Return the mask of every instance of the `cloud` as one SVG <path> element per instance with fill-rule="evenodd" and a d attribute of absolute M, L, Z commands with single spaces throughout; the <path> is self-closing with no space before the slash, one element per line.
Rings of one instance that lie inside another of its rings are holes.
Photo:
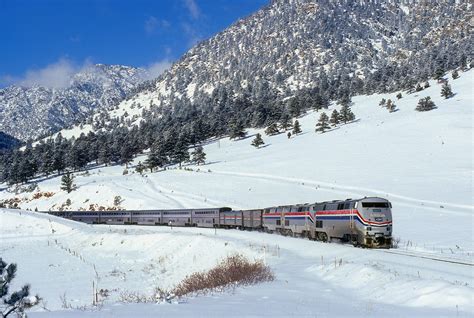
<path fill-rule="evenodd" d="M 200 9 L 195 1 L 196 0 L 184 0 L 184 5 L 188 11 L 192 18 L 197 19 L 201 16 L 201 12 Z"/>
<path fill-rule="evenodd" d="M 160 28 L 164 29 L 170 27 L 170 22 L 166 20 L 160 20 L 153 16 L 150 16 L 145 22 L 144 28 L 147 34 L 151 34 L 155 32 L 156 30 Z"/>
<path fill-rule="evenodd" d="M 165 71 L 170 68 L 172 64 L 171 60 L 167 59 L 163 59 L 163 60 L 152 63 L 146 67 L 144 68 L 146 69 L 148 74 L 146 75 L 145 79 L 152 79 L 156 78 L 162 74 Z"/>
<path fill-rule="evenodd" d="M 10 75 L 1 75 L 0 78 L 0 88 L 2 87 L 11 85 L 18 81 L 18 79 Z"/>
<path fill-rule="evenodd" d="M 65 88 L 70 86 L 73 76 L 85 68 L 91 65 L 91 61 L 85 61 L 82 65 L 78 65 L 66 58 L 60 58 L 59 60 L 42 68 L 27 70 L 23 76 L 19 77 L 15 77 L 8 75 L 0 76 L 0 85 L 16 85 L 25 87 L 40 86 L 51 88 Z"/>

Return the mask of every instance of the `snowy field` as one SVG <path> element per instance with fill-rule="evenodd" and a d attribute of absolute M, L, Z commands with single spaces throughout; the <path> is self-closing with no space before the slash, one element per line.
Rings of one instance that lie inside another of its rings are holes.
<path fill-rule="evenodd" d="M 20 264 L 16 288 L 23 282 L 31 282 L 33 291 L 42 296 L 49 311 L 39 308 L 30 317 L 158 317 L 183 316 L 221 317 L 225 316 L 312 317 L 342 317 L 351 316 L 364 317 L 453 316 L 466 317 L 472 315 L 473 283 L 472 266 L 436 261 L 431 258 L 455 261 L 460 260 L 460 256 L 400 249 L 396 250 L 367 250 L 339 244 L 318 242 L 269 234 L 233 230 L 184 228 L 121 226 L 91 226 L 32 212 L 4 210 L 0 213 L 1 228 L 0 237 L 1 257 Z M 137 291 L 151 294 L 155 287 L 170 288 L 191 272 L 210 268 L 225 256 L 240 253 L 251 259 L 265 260 L 277 276 L 274 282 L 183 300 L 178 303 L 127 305 L 114 303 L 123 291 Z M 92 280 L 101 288 L 110 290 L 110 294 L 101 310 L 64 310 L 62 298 L 72 307 L 90 305 L 92 301 Z M 419 258 L 412 255 L 427 257 Z"/>
<path fill-rule="evenodd" d="M 297 316 L 324 317 L 355 316 L 370 317 L 391 316 L 474 316 L 473 266 L 438 261 L 431 258 L 472 264 L 474 251 L 473 134 L 473 78 L 471 70 L 450 83 L 456 96 L 446 100 L 440 96 L 441 85 L 431 81 L 431 87 L 398 100 L 394 94 L 353 97 L 356 121 L 322 134 L 313 132 L 320 113 L 312 112 L 299 119 L 303 129 L 303 134 L 288 139 L 285 134 L 269 137 L 259 130 L 249 130 L 249 136 L 261 132 L 266 144 L 261 150 L 250 146 L 253 137 L 238 141 L 222 139 L 204 146 L 208 164 L 201 166 L 188 165 L 182 170 L 175 168 L 142 176 L 129 167 L 129 175 L 123 175 L 124 166 L 96 167 L 74 178 L 78 189 L 70 194 L 60 191 L 60 177 L 38 181 L 39 192 L 54 192 L 50 198 L 33 199 L 34 193 L 13 194 L 4 187 L 0 194 L 0 200 L 17 197 L 23 209 L 40 210 L 56 209 L 70 199 L 71 209 L 86 208 L 91 204 L 112 206 L 116 194 L 123 198 L 121 206 L 128 209 L 185 208 L 228 206 L 235 208 L 259 208 L 276 205 L 373 196 L 385 197 L 393 203 L 394 237 L 400 238 L 400 249 L 387 251 L 359 249 L 335 243 L 327 244 L 266 234 L 235 231 L 177 228 L 119 226 L 88 226 L 33 213 L 0 212 L 0 251 L 2 257 L 19 265 L 17 283 L 30 282 L 33 290 L 45 298 L 49 310 L 61 310 L 60 296 L 64 294 L 74 306 L 91 304 L 92 280 L 98 279 L 100 288 L 115 289 L 101 311 L 87 313 L 93 317 L 129 317 L 140 311 L 140 316 Z M 122 290 L 152 291 L 154 287 L 171 288 L 189 273 L 210 268 L 222 258 L 235 252 L 266 261 L 276 273 L 276 281 L 252 287 L 239 288 L 232 292 L 188 299 L 181 304 L 135 305 L 112 304 Z M 430 95 L 438 109 L 420 113 L 414 110 L 419 99 Z M 77 311 L 62 312 L 36 312 L 31 317 L 65 317 L 85 314 Z M 392 113 L 377 105 L 382 98 L 391 98 L 400 110 Z M 144 161 L 147 156 L 139 156 L 134 162 Z M 338 106 L 327 109 L 328 116 Z"/>

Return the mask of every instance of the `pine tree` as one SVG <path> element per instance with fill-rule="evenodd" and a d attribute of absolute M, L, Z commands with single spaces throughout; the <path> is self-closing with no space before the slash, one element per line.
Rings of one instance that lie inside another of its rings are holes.
<path fill-rule="evenodd" d="M 459 74 L 457 70 L 455 70 L 452 72 L 452 76 L 453 80 L 454 80 L 458 78 L 459 78 Z"/>
<path fill-rule="evenodd" d="M 399 93 L 396 95 L 397 99 L 401 99 L 402 97 L 402 93 Z"/>
<path fill-rule="evenodd" d="M 62 176 L 61 181 L 61 185 L 60 189 L 66 191 L 67 193 L 71 193 L 74 189 L 75 191 L 75 184 L 73 183 L 74 179 L 74 177 L 69 171 L 64 175 Z"/>
<path fill-rule="evenodd" d="M 66 155 L 66 151 L 68 144 L 62 137 L 61 133 L 59 133 L 56 138 L 54 142 L 54 150 L 53 161 L 53 165 L 52 169 L 56 171 L 57 171 L 58 175 L 64 170 L 66 166 L 65 159 Z"/>
<path fill-rule="evenodd" d="M 201 146 L 196 147 L 196 148 L 192 154 L 193 156 L 193 162 L 197 163 L 198 165 L 203 164 L 204 164 L 206 159 L 206 155 L 204 151 L 202 146 Z"/>
<path fill-rule="evenodd" d="M 179 163 L 179 168 L 183 167 L 182 166 L 182 163 L 188 160 L 189 160 L 190 156 L 188 151 L 188 147 L 183 141 L 179 140 L 176 144 L 173 151 L 172 158 L 175 162 Z"/>
<path fill-rule="evenodd" d="M 265 134 L 269 135 L 269 136 L 278 134 L 279 132 L 279 131 L 277 123 L 272 123 L 266 128 L 265 133 Z"/>
<path fill-rule="evenodd" d="M 424 111 L 429 111 L 436 108 L 435 104 L 434 103 L 428 95 L 427 97 L 420 99 L 416 108 L 414 109 L 417 111 L 423 112 Z"/>
<path fill-rule="evenodd" d="M 396 106 L 394 102 L 393 103 L 391 99 L 388 99 L 386 107 L 389 111 L 391 113 L 396 111 Z"/>
<path fill-rule="evenodd" d="M 385 98 L 381 98 L 383 99 L 379 102 L 379 106 L 380 106 L 384 107 L 386 103 L 386 99 Z"/>
<path fill-rule="evenodd" d="M 339 113 L 340 115 L 340 121 L 344 122 L 344 124 L 345 124 L 350 121 L 352 121 L 355 119 L 355 115 L 352 113 L 351 109 L 348 104 L 344 104 L 341 108 Z"/>
<path fill-rule="evenodd" d="M 231 125 L 230 138 L 231 139 L 241 139 L 245 137 L 246 135 L 245 129 L 244 126 L 241 121 L 238 121 Z"/>
<path fill-rule="evenodd" d="M 279 119 L 280 123 L 280 128 L 285 131 L 286 131 L 292 128 L 292 125 L 291 118 L 287 111 L 285 109 Z"/>
<path fill-rule="evenodd" d="M 430 87 L 430 85 L 428 81 L 427 80 L 424 84 L 424 89 L 426 89 Z"/>
<path fill-rule="evenodd" d="M 336 111 L 338 110 L 334 110 L 331 115 L 330 122 L 334 127 L 338 125 L 339 123 L 340 114 Z"/>
<path fill-rule="evenodd" d="M 447 99 L 453 96 L 454 96 L 453 91 L 452 93 L 451 87 L 446 80 L 443 85 L 441 91 L 441 96 L 446 98 Z"/>
<path fill-rule="evenodd" d="M 257 148 L 259 148 L 264 144 L 265 144 L 260 133 L 257 133 L 251 144 L 253 146 Z"/>
<path fill-rule="evenodd" d="M 423 87 L 418 83 L 415 90 L 416 90 L 416 92 L 422 91 L 423 89 Z"/>
<path fill-rule="evenodd" d="M 301 127 L 298 120 L 295 120 L 294 124 L 293 125 L 293 129 L 292 133 L 293 135 L 297 135 L 302 132 Z"/>
<path fill-rule="evenodd" d="M 0 317 L 5 318 L 15 313 L 17 317 L 26 317 L 25 310 L 26 310 L 38 304 L 41 299 L 38 295 L 34 296 L 30 296 L 30 287 L 28 284 L 23 286 L 19 291 L 13 292 L 9 297 L 8 294 L 10 285 L 11 287 L 12 281 L 16 277 L 17 265 L 13 263 L 8 264 L 0 257 L 0 299 L 1 303 L 0 312 Z"/>
<path fill-rule="evenodd" d="M 299 100 L 295 97 L 291 99 L 288 105 L 288 108 L 290 113 L 292 117 L 299 117 L 301 114 L 302 110 L 302 106 Z"/>
<path fill-rule="evenodd" d="M 139 163 L 137 165 L 135 169 L 137 173 L 138 172 L 141 176 L 142 175 L 146 168 L 145 165 L 144 166 L 140 160 Z"/>
<path fill-rule="evenodd" d="M 163 167 L 168 163 L 168 159 L 164 152 L 163 148 L 155 144 L 154 144 L 146 160 L 145 161 L 145 166 L 151 170 L 149 171 L 153 173 L 154 168 Z"/>
<path fill-rule="evenodd" d="M 121 163 L 126 165 L 128 168 L 128 164 L 132 161 L 134 157 L 133 150 L 129 143 L 127 142 L 125 142 L 122 146 L 120 150 L 120 159 Z"/>
<path fill-rule="evenodd" d="M 329 122 L 329 117 L 323 112 L 321 114 L 317 124 L 316 125 L 316 132 L 320 132 L 323 133 L 327 130 L 330 129 Z"/>
<path fill-rule="evenodd" d="M 444 75 L 445 71 L 444 71 L 443 67 L 440 66 L 435 72 L 434 77 L 436 80 L 440 80 Z"/>

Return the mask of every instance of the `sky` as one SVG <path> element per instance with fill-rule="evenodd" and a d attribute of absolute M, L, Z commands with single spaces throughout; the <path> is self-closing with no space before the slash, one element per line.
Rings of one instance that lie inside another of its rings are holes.
<path fill-rule="evenodd" d="M 115 64 L 127 65 L 146 68 L 155 74 L 159 74 L 195 44 L 223 30 L 237 20 L 250 14 L 267 4 L 270 0 L 66 0 L 0 0 L 0 88 L 13 84 L 35 84 L 52 85 L 71 74 L 92 63 Z"/>

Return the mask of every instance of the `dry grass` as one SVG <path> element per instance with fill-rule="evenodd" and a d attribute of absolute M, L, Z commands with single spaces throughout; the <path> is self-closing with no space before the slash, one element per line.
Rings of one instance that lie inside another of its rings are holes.
<path fill-rule="evenodd" d="M 181 296 L 193 293 L 201 294 L 205 294 L 215 290 L 238 286 L 251 285 L 274 280 L 274 275 L 269 267 L 265 265 L 260 261 L 251 262 L 242 255 L 234 255 L 228 257 L 222 261 L 214 268 L 206 272 L 201 272 L 195 273 L 187 277 L 173 290 L 173 294 L 177 296 Z"/>

